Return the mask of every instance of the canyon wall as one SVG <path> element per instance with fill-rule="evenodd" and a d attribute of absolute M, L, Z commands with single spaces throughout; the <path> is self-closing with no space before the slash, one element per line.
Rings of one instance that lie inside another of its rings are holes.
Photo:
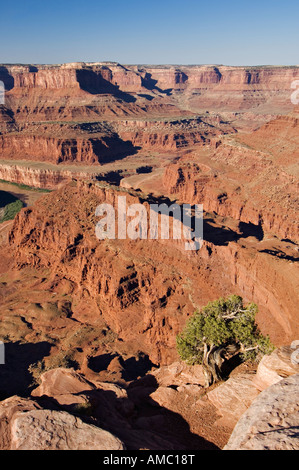
<path fill-rule="evenodd" d="M 225 217 L 228 216 L 245 223 L 250 223 L 256 226 L 261 226 L 265 232 L 275 234 L 283 238 L 288 238 L 298 243 L 299 239 L 298 225 L 293 222 L 297 220 L 297 212 L 298 186 L 293 177 L 286 174 L 284 180 L 280 181 L 274 168 L 270 173 L 265 171 L 265 182 L 269 176 L 268 183 L 258 181 L 254 183 L 254 174 L 251 179 L 252 187 L 247 184 L 240 184 L 243 175 L 235 175 L 232 181 L 228 175 L 223 175 L 210 168 L 207 172 L 202 170 L 200 165 L 182 162 L 171 165 L 166 169 L 163 180 L 165 189 L 170 196 L 175 197 L 181 202 L 193 204 L 203 204 L 204 210 L 208 212 L 214 212 Z M 238 155 L 238 151 L 231 149 L 222 150 L 222 156 L 227 155 L 228 161 Z M 246 152 L 242 152 L 242 156 L 246 157 Z M 249 175 L 244 168 L 244 175 Z M 288 197 L 290 191 L 293 197 Z M 260 171 L 257 166 L 256 171 Z M 278 183 L 276 187 L 274 182 Z"/>
<path fill-rule="evenodd" d="M 125 142 L 116 135 L 109 135 L 98 137 L 97 136 L 84 138 L 57 138 L 48 136 L 9 133 L 11 134 L 0 135 L 0 153 L 2 159 L 23 160 L 46 161 L 56 164 L 66 162 L 81 162 L 90 164 L 99 163 L 106 163 L 125 156 L 135 151 L 131 142 Z"/>
<path fill-rule="evenodd" d="M 245 111 L 251 108 L 258 112 L 272 112 L 280 109 L 286 111 L 292 109 L 291 97 L 292 93 L 291 85 L 299 76 L 299 67 L 273 67 L 269 66 L 261 67 L 240 67 L 214 66 L 205 66 L 150 67 L 142 69 L 144 76 L 151 80 L 154 86 L 162 90 L 173 90 L 187 102 L 190 109 L 215 109 L 223 111 L 236 110 Z"/>
<path fill-rule="evenodd" d="M 254 132 L 246 134 L 239 134 L 212 139 L 208 154 L 198 151 L 182 158 L 167 167 L 163 178 L 165 190 L 170 194 L 174 195 L 182 201 L 190 203 L 202 203 L 206 211 L 228 216 L 240 221 L 262 227 L 264 231 L 277 235 L 283 238 L 288 238 L 298 243 L 299 239 L 298 208 L 299 199 L 298 168 L 299 123 L 297 109 L 286 116 L 281 116 L 264 125 Z"/>
<path fill-rule="evenodd" d="M 104 163 L 134 153 L 140 146 L 147 149 L 171 151 L 196 145 L 210 143 L 211 139 L 222 134 L 235 133 L 238 120 L 249 123 L 269 120 L 269 116 L 284 113 L 293 107 L 291 100 L 291 83 L 299 77 L 299 67 L 255 67 L 193 66 L 125 66 L 115 63 L 74 63 L 58 65 L 0 65 L 0 79 L 5 83 L 5 106 L 0 106 L 0 156 L 4 159 L 22 159 L 48 161 L 54 163 L 69 162 Z M 112 124 L 91 135 L 73 126 L 105 122 Z"/>
<path fill-rule="evenodd" d="M 98 177 L 99 173 L 97 172 L 89 172 L 88 175 L 85 171 L 75 170 L 67 170 L 57 169 L 57 170 L 46 168 L 34 168 L 34 167 L 12 164 L 13 165 L 0 163 L 0 179 L 6 181 L 28 186 L 35 188 L 48 189 L 52 190 L 58 188 L 66 183 L 70 182 L 73 178 L 80 179 L 87 179 L 87 175 L 89 179 Z"/>
<path fill-rule="evenodd" d="M 292 109 L 291 96 L 291 83 L 299 78 L 299 67 L 272 67 L 268 66 L 262 67 L 195 66 L 125 66 L 114 63 L 75 63 L 53 66 L 27 65 L 29 66 L 4 65 L 0 66 L 0 78 L 4 83 L 9 96 L 14 93 L 20 97 L 21 90 L 40 90 L 69 90 L 84 99 L 84 94 L 80 96 L 80 91 L 95 94 L 115 94 L 128 101 L 132 101 L 130 94 L 154 93 L 156 97 L 164 95 L 164 102 L 167 98 L 183 100 L 188 109 L 210 108 L 224 110 L 245 110 L 251 108 L 262 108 L 257 112 L 264 112 L 268 108 L 286 111 Z M 169 96 L 172 90 L 173 96 Z"/>
<path fill-rule="evenodd" d="M 137 74 L 132 72 L 119 64 L 112 64 L 108 67 L 103 64 L 95 64 L 89 65 L 81 63 L 46 66 L 20 65 L 0 66 L 0 79 L 4 82 L 6 90 L 22 88 L 31 89 L 35 88 L 46 89 L 80 89 L 93 92 L 104 93 L 115 91 L 119 88 L 123 91 L 128 92 L 136 92 L 141 91 L 141 77 Z"/>
<path fill-rule="evenodd" d="M 136 147 L 150 149 L 153 151 L 172 151 L 176 149 L 192 147 L 197 144 L 204 145 L 209 144 L 215 137 L 230 133 L 232 134 L 236 132 L 233 126 L 228 123 L 221 120 L 219 116 L 211 116 L 207 115 L 203 117 L 173 119 L 145 120 L 146 119 L 138 120 L 133 119 L 120 121 L 113 124 L 122 139 L 130 141 Z"/>
<path fill-rule="evenodd" d="M 9 239 L 14 255 L 15 265 L 19 270 L 29 266 L 39 269 L 50 269 L 50 277 L 48 281 L 54 292 L 67 282 L 71 287 L 73 301 L 95 302 L 93 308 L 86 313 L 85 321 L 92 323 L 102 317 L 110 328 L 127 344 L 148 354 L 153 363 L 169 363 L 177 358 L 175 339 L 185 324 L 187 317 L 210 300 L 233 293 L 243 295 L 245 300 L 259 302 L 259 323 L 264 333 L 269 334 L 276 344 L 285 344 L 298 335 L 297 310 L 295 299 L 296 284 L 289 283 L 290 268 L 285 260 L 275 261 L 271 255 L 258 250 L 253 246 L 249 248 L 235 242 L 225 243 L 217 234 L 214 242 L 205 241 L 201 251 L 185 252 L 183 240 L 98 240 L 95 235 L 96 218 L 95 209 L 99 203 L 104 202 L 117 206 L 117 196 L 126 196 L 128 205 L 141 201 L 136 194 L 82 181 L 73 181 L 66 186 L 38 200 L 33 207 L 22 210 L 15 220 Z M 78 310 L 76 319 L 82 318 L 83 313 Z M 225 235 L 220 225 L 218 230 Z"/>

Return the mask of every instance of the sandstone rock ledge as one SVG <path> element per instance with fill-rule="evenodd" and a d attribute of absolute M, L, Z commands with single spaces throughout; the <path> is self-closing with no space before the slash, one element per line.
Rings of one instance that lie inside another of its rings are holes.
<path fill-rule="evenodd" d="M 224 450 L 299 450 L 299 406 L 298 402 L 299 374 L 295 374 L 271 386 L 265 390 L 256 398 L 237 424 Z"/>
<path fill-rule="evenodd" d="M 214 450 L 218 449 L 233 450 L 274 450 L 299 449 L 299 404 L 297 399 L 299 380 L 299 365 L 292 360 L 294 349 L 284 346 L 263 357 L 257 369 L 247 364 L 242 364 L 234 370 L 227 381 L 205 390 L 202 366 L 188 366 L 180 361 L 158 368 L 154 368 L 147 374 L 124 387 L 112 382 L 103 382 L 103 377 L 94 373 L 87 376 L 72 369 L 62 368 L 48 370 L 41 375 L 39 386 L 32 391 L 30 399 L 14 396 L 0 402 L 0 450 L 77 450 L 81 449 L 114 450 L 134 449 L 161 450 Z"/>
<path fill-rule="evenodd" d="M 81 419 L 63 411 L 45 410 L 33 410 L 16 416 L 12 425 L 12 434 L 11 449 L 14 450 L 114 450 L 123 450 L 124 448 L 120 440 L 119 440 L 110 433 L 94 426 L 84 423 Z"/>
<path fill-rule="evenodd" d="M 0 449 L 5 450 L 124 450 L 124 446 L 120 440 L 110 433 L 93 425 L 84 423 L 81 419 L 66 412 L 46 409 L 41 409 L 37 403 L 31 400 L 13 396 L 1 402 L 0 419 Z"/>

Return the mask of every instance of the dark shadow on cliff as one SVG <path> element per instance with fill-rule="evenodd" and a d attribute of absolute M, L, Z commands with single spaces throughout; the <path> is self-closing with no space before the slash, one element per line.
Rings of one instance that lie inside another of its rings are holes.
<path fill-rule="evenodd" d="M 109 365 L 114 358 L 119 356 L 117 354 L 107 353 L 108 354 L 104 354 L 97 356 L 91 357 L 88 361 L 88 367 L 94 372 L 98 373 L 107 369 Z"/>
<path fill-rule="evenodd" d="M 106 163 L 115 161 L 123 159 L 130 155 L 135 155 L 141 147 L 134 146 L 131 141 L 124 141 L 116 134 L 113 135 L 105 138 L 103 143 L 101 140 L 95 139 L 90 139 L 94 153 L 97 157 L 99 163 Z"/>
<path fill-rule="evenodd" d="M 260 253 L 266 253 L 277 258 L 286 260 L 294 262 L 299 262 L 299 255 L 295 257 L 287 254 L 280 250 L 274 249 L 263 249 L 265 250 L 260 250 Z"/>
<path fill-rule="evenodd" d="M 74 404 L 61 405 L 53 398 L 42 397 L 36 400 L 42 405 L 49 408 L 65 410 L 81 418 L 84 422 L 97 426 L 110 432 L 121 440 L 125 445 L 127 450 L 138 450 L 145 449 L 154 451 L 159 450 L 220 450 L 217 446 L 202 437 L 191 432 L 189 425 L 181 415 L 158 404 L 150 395 L 158 388 L 158 384 L 154 376 L 148 375 L 130 384 L 127 390 L 128 398 L 121 397 L 122 393 L 109 390 L 99 389 L 84 391 L 74 396 Z M 84 397 L 85 403 L 77 404 L 78 396 Z"/>
<path fill-rule="evenodd" d="M 123 365 L 124 371 L 123 369 L 122 377 L 125 381 L 130 382 L 138 379 L 138 378 L 143 376 L 155 366 L 150 360 L 148 355 L 140 354 L 138 358 L 134 357 L 129 358 L 123 361 Z"/>
<path fill-rule="evenodd" d="M 137 357 L 133 356 L 125 359 L 121 356 L 117 354 L 108 353 L 89 358 L 88 367 L 94 372 L 99 373 L 107 370 L 110 365 L 110 371 L 113 373 L 117 372 L 120 379 L 122 383 L 128 383 L 136 380 L 140 377 L 142 377 L 156 365 L 151 362 L 148 355 L 141 353 L 139 353 Z M 111 364 L 114 359 L 118 359 L 115 362 L 114 367 L 111 367 Z"/>
<path fill-rule="evenodd" d="M 158 81 L 154 79 L 153 79 L 151 74 L 147 72 L 142 80 L 142 86 L 148 90 L 151 91 L 155 90 L 159 92 L 160 93 L 167 94 L 165 95 L 170 96 L 172 92 L 172 89 L 166 89 L 164 90 L 158 87 L 157 86 Z"/>
<path fill-rule="evenodd" d="M 202 226 L 203 224 L 203 240 L 219 246 L 224 246 L 233 241 L 237 241 L 243 238 L 254 237 L 260 242 L 264 236 L 263 230 L 261 225 L 257 225 L 250 223 L 239 222 L 237 231 L 216 222 L 217 214 L 210 214 L 204 212 Z M 154 196 L 150 194 L 146 197 L 139 196 L 140 202 L 146 202 L 152 205 L 156 204 L 160 206 L 164 204 L 167 211 L 172 205 L 178 205 L 181 211 L 170 211 L 169 215 L 175 219 L 183 221 L 184 208 L 182 204 L 178 204 L 176 201 L 163 196 L 159 197 Z M 191 206 L 190 225 L 193 232 L 195 229 L 195 216 L 194 205 L 190 205 Z M 152 210 L 158 212 L 158 209 L 152 206 Z"/>
<path fill-rule="evenodd" d="M 102 174 L 101 174 L 96 177 L 97 181 L 104 181 L 112 185 L 119 186 L 120 182 L 123 178 L 121 174 L 121 170 L 117 170 L 119 171 L 112 171 Z"/>
<path fill-rule="evenodd" d="M 17 197 L 9 192 L 4 191 L 0 191 L 0 208 L 2 208 L 9 204 L 16 202 L 18 199 Z"/>
<path fill-rule="evenodd" d="M 156 97 L 146 94 L 138 94 L 139 97 L 144 98 L 149 101 L 151 101 Z"/>
<path fill-rule="evenodd" d="M 244 222 L 240 222 L 239 225 L 239 229 L 242 234 L 242 238 L 253 237 L 257 238 L 258 241 L 262 241 L 264 237 L 264 232 L 262 227 L 261 224 L 254 224 L 250 222 L 246 223 Z"/>
<path fill-rule="evenodd" d="M 132 103 L 136 102 L 136 98 L 129 94 L 121 91 L 119 87 L 104 79 L 101 73 L 91 70 L 86 70 L 82 69 L 80 70 L 76 70 L 76 75 L 81 89 L 91 94 L 111 94 L 124 101 L 127 103 Z"/>
<path fill-rule="evenodd" d="M 7 191 L 0 191 L 0 208 L 6 207 L 2 205 L 5 200 L 5 196 L 4 195 L 1 195 L 1 193 L 5 193 L 11 195 L 14 200 L 9 200 L 11 201 L 6 204 L 20 200 L 22 201 L 24 207 L 27 207 L 29 199 L 29 196 L 26 194 L 21 192 L 13 191 L 5 192 Z M 17 190 L 17 185 L 16 188 Z"/>
<path fill-rule="evenodd" d="M 4 84 L 6 92 L 7 91 L 12 90 L 10 89 L 14 88 L 14 79 L 13 77 L 9 72 L 6 66 L 0 66 L 0 82 L 1 80 Z"/>
<path fill-rule="evenodd" d="M 0 365 L 0 399 L 3 399 L 13 395 L 18 395 L 24 397 L 28 396 L 32 388 L 33 379 L 31 374 L 28 369 L 31 364 L 33 364 L 42 359 L 49 354 L 51 347 L 50 343 L 43 341 L 44 342 L 35 343 L 5 342 L 5 364 Z"/>
<path fill-rule="evenodd" d="M 203 236 L 204 240 L 220 246 L 226 245 L 230 242 L 245 238 L 252 237 L 256 238 L 258 242 L 259 241 L 263 240 L 264 234 L 261 225 L 257 225 L 249 223 L 240 222 L 237 231 L 231 229 L 222 225 L 217 224 L 213 218 L 209 215 L 205 215 L 203 222 Z"/>
<path fill-rule="evenodd" d="M 146 165 L 141 167 L 140 167 L 136 169 L 136 173 L 139 174 L 147 174 L 152 172 L 153 168 L 152 166 Z"/>

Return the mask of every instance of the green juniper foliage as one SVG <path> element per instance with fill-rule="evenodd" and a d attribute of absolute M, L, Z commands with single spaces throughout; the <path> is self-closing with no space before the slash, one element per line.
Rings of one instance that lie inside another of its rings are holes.
<path fill-rule="evenodd" d="M 10 220 L 14 219 L 14 218 L 17 214 L 23 207 L 24 206 L 22 201 L 21 200 L 17 200 L 13 202 L 6 205 L 5 208 L 3 217 L 0 219 L 0 223 Z"/>
<path fill-rule="evenodd" d="M 200 312 L 196 312 L 188 321 L 185 328 L 181 334 L 177 336 L 177 349 L 180 357 L 190 365 L 198 364 L 202 363 L 204 356 L 204 344 L 209 348 L 232 345 L 236 346 L 243 360 L 252 360 L 260 358 L 262 355 L 271 353 L 274 348 L 270 341 L 268 336 L 263 336 L 259 330 L 255 322 L 256 313 L 258 309 L 256 304 L 252 303 L 244 308 L 243 300 L 240 296 L 232 295 L 226 299 L 222 298 L 207 304 Z"/>

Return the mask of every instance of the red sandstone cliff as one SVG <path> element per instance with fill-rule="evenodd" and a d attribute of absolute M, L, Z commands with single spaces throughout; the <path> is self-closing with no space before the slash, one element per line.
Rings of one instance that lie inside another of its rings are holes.
<path fill-rule="evenodd" d="M 115 125 L 116 129 L 123 140 L 129 140 L 134 146 L 153 150 L 154 151 L 169 151 L 182 148 L 187 148 L 199 144 L 203 145 L 208 144 L 216 137 L 225 134 L 237 132 L 229 123 L 221 121 L 220 116 L 210 116 L 208 115 L 202 118 L 192 118 L 149 120 L 123 120 Z"/>
<path fill-rule="evenodd" d="M 27 102 L 34 102 L 36 96 L 48 91 L 52 91 L 52 103 L 54 98 L 53 91 L 58 98 L 63 90 L 65 96 L 79 97 L 90 106 L 93 100 L 86 93 L 96 96 L 103 94 L 118 95 L 120 99 L 125 101 L 127 109 L 134 113 L 134 101 L 137 97 L 135 112 L 139 107 L 139 114 L 143 108 L 137 104 L 143 101 L 142 95 L 150 94 L 154 102 L 147 101 L 147 106 L 154 111 L 155 102 L 161 102 L 162 96 L 164 103 L 183 104 L 183 108 L 197 111 L 198 109 L 239 110 L 256 109 L 257 113 L 290 110 L 292 106 L 291 99 L 291 83 L 299 77 L 299 67 L 255 67 L 199 66 L 141 66 L 123 66 L 115 63 L 97 64 L 74 63 L 54 66 L 0 66 L 0 78 L 5 84 L 7 92 L 7 99 L 16 109 L 18 105 L 17 100 L 24 99 L 23 89 L 29 92 Z M 174 92 L 173 96 L 168 95 L 170 90 Z M 50 109 L 51 96 L 47 95 L 50 99 L 48 104 Z M 141 96 L 130 97 L 139 93 Z"/>
<path fill-rule="evenodd" d="M 232 217 L 243 222 L 262 226 L 265 231 L 298 242 L 299 238 L 298 226 L 298 212 L 299 190 L 296 167 L 298 140 L 298 120 L 295 113 L 272 121 L 253 133 L 215 141 L 208 152 L 199 151 L 195 154 L 184 157 L 166 169 L 164 177 L 164 185 L 169 194 L 175 195 L 182 201 L 190 203 L 202 203 L 206 211 Z"/>
<path fill-rule="evenodd" d="M 216 124 L 215 116 L 206 114 L 203 121 L 193 114 L 199 112 L 203 114 L 207 109 L 219 111 L 223 115 L 228 111 L 228 118 L 243 126 L 242 121 L 267 120 L 270 113 L 282 113 L 291 108 L 291 84 L 299 75 L 298 67 L 264 67 L 258 68 L 202 66 L 178 67 L 124 66 L 114 63 L 75 63 L 54 66 L 12 65 L 0 66 L 0 78 L 6 86 L 5 106 L 0 106 L 0 158 L 27 159 L 55 162 L 74 161 L 93 163 L 104 162 L 116 157 L 126 155 L 133 150 L 132 145 L 169 151 L 208 142 L 220 133 L 234 132 L 234 127 L 222 121 L 220 115 Z M 126 148 L 115 135 L 106 129 L 99 135 L 79 135 L 65 127 L 63 132 L 57 130 L 62 123 L 78 123 L 103 122 L 104 118 L 114 123 L 123 139 L 131 142 L 131 149 Z M 175 119 L 186 117 L 186 123 L 175 124 Z M 135 119 L 130 124 L 128 118 Z"/>
<path fill-rule="evenodd" d="M 163 90 L 173 89 L 184 93 L 183 98 L 191 109 L 215 109 L 223 111 L 228 110 L 245 110 L 251 108 L 256 108 L 257 112 L 271 111 L 281 109 L 288 110 L 292 109 L 291 96 L 291 83 L 298 78 L 298 67 L 249 67 L 205 66 L 149 67 L 142 69 L 144 76 L 151 80 L 157 87 Z"/>
<path fill-rule="evenodd" d="M 47 161 L 51 163 L 74 162 L 83 162 L 91 164 L 108 162 L 119 156 L 123 156 L 130 153 L 134 153 L 134 148 L 131 143 L 122 141 L 117 135 L 111 136 L 109 135 L 101 137 L 85 138 L 57 138 L 48 136 L 13 134 L 0 135 L 0 154 L 3 159 Z"/>
<path fill-rule="evenodd" d="M 46 168 L 35 168 L 27 165 L 15 164 L 0 163 L 0 179 L 5 181 L 12 182 L 19 184 L 23 184 L 34 188 L 51 189 L 49 190 L 56 189 L 68 182 L 70 182 L 73 178 L 80 179 L 95 178 L 99 175 L 99 172 L 89 172 L 71 169 L 73 170 Z"/>
<path fill-rule="evenodd" d="M 168 363 L 176 358 L 175 337 L 185 323 L 187 316 L 208 301 L 233 292 L 242 294 L 247 301 L 257 301 L 260 308 L 259 321 L 264 333 L 270 333 L 273 340 L 279 344 L 290 341 L 299 333 L 296 321 L 296 283 L 295 266 L 290 266 L 284 258 L 277 261 L 264 248 L 268 245 L 261 245 L 259 249 L 244 240 L 240 243 L 223 241 L 229 234 L 219 225 L 218 229 L 210 226 L 213 241 L 205 241 L 203 248 L 197 252 L 186 252 L 181 241 L 165 240 L 97 240 L 94 233 L 96 221 L 94 214 L 95 208 L 100 202 L 108 202 L 116 206 L 117 195 L 126 195 L 128 204 L 140 201 L 136 195 L 82 182 L 72 182 L 64 188 L 45 196 L 35 203 L 34 207 L 22 210 L 16 219 L 10 235 L 10 242 L 18 270 L 29 266 L 42 271 L 46 268 L 50 271 L 49 285 L 52 292 L 59 292 L 62 286 L 69 285 L 65 294 L 72 293 L 73 302 L 82 305 L 83 298 L 86 305 L 94 305 L 86 312 L 79 310 L 74 314 L 76 319 L 93 324 L 103 318 L 108 326 L 130 347 L 137 348 L 148 354 L 154 363 Z M 292 284 L 287 278 L 294 272 Z"/>

